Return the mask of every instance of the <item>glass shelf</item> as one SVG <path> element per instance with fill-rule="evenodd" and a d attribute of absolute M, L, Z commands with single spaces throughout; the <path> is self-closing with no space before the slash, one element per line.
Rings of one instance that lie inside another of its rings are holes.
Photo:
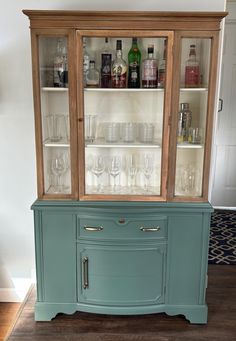
<path fill-rule="evenodd" d="M 58 147 L 56 148 L 60 147 L 58 148 L 66 147 L 70 147 L 70 145 L 68 141 L 64 140 L 62 140 L 57 142 L 53 142 L 48 139 L 43 142 L 44 147 Z"/>
<path fill-rule="evenodd" d="M 207 92 L 208 90 L 208 88 L 207 87 L 193 88 L 189 88 L 181 87 L 180 90 L 182 92 Z"/>
<path fill-rule="evenodd" d="M 68 88 L 54 87 L 42 87 L 41 90 L 47 92 L 68 92 Z"/>
<path fill-rule="evenodd" d="M 139 88 L 135 89 L 131 88 L 84 88 L 84 91 L 87 92 L 164 92 L 164 88 Z"/>
<path fill-rule="evenodd" d="M 193 144 L 187 143 L 183 143 L 181 144 L 177 144 L 177 148 L 184 149 L 201 149 L 205 146 L 202 144 Z"/>
<path fill-rule="evenodd" d="M 134 143 L 107 143 L 104 141 L 96 141 L 92 143 L 85 143 L 85 147 L 88 148 L 161 148 L 161 145 L 157 143 L 151 143 L 153 144 L 148 143 L 144 143 L 146 144 L 136 142 Z"/>

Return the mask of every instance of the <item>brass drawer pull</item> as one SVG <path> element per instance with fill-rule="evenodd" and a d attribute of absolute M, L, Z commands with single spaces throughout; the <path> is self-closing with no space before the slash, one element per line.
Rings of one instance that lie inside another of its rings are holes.
<path fill-rule="evenodd" d="M 82 261 L 83 265 L 83 288 L 86 289 L 89 287 L 88 280 L 88 257 L 84 257 Z"/>
<path fill-rule="evenodd" d="M 92 231 L 96 232 L 104 230 L 103 229 L 103 227 L 101 226 L 96 226 L 98 227 L 94 226 L 84 226 L 84 229 L 87 231 Z"/>
<path fill-rule="evenodd" d="M 156 227 L 140 227 L 140 230 L 144 232 L 156 232 L 160 230 L 160 227 L 158 226 Z"/>

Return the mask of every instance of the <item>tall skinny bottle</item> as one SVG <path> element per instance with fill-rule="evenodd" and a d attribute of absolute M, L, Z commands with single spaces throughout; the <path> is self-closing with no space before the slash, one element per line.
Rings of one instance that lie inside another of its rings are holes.
<path fill-rule="evenodd" d="M 140 50 L 139 50 L 136 37 L 135 37 L 133 38 L 132 39 L 132 45 L 130 50 L 128 54 L 128 66 L 129 64 L 128 71 L 128 88 L 140 88 L 140 70 L 141 54 Z"/>
<path fill-rule="evenodd" d="M 142 64 L 142 87 L 145 88 L 156 88 L 157 86 L 157 76 L 158 74 L 157 61 L 158 60 L 154 59 L 154 45 L 148 45 L 148 51 L 147 49 L 148 55 L 147 59 L 144 60 Z"/>
<path fill-rule="evenodd" d="M 116 57 L 112 64 L 112 87 L 115 88 L 126 88 L 127 76 L 127 65 L 123 58 L 122 57 L 122 42 L 121 40 L 117 40 L 116 49 Z"/>
<path fill-rule="evenodd" d="M 112 53 L 110 47 L 109 41 L 107 37 L 105 39 L 105 45 L 101 53 L 101 88 L 110 88 L 111 86 L 111 76 L 112 58 Z"/>

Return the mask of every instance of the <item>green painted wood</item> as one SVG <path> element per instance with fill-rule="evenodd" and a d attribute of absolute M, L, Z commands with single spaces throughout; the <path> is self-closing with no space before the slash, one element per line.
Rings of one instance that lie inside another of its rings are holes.
<path fill-rule="evenodd" d="M 41 232 L 40 238 L 36 242 L 36 246 L 37 250 L 40 250 L 40 254 L 35 255 L 37 259 L 40 258 L 40 268 L 37 268 L 37 277 L 41 286 L 39 289 L 41 300 L 49 302 L 77 302 L 76 287 L 76 246 L 75 242 L 76 234 L 76 220 L 74 216 L 68 213 L 54 212 L 46 212 L 48 211 L 42 213 L 41 222 L 41 226 L 36 226 L 36 231 L 38 227 Z"/>
<path fill-rule="evenodd" d="M 205 284 L 206 276 L 206 270 L 203 266 L 203 262 L 207 256 L 207 244 L 203 241 L 208 240 L 209 227 L 203 224 L 203 215 L 201 214 L 190 215 L 186 213 L 181 215 L 169 218 L 168 231 L 168 247 L 169 251 L 167 260 L 168 274 L 167 285 L 168 289 L 167 294 L 167 303 L 174 304 L 205 304 L 201 287 Z"/>
<path fill-rule="evenodd" d="M 79 302 L 85 302 L 89 303 L 113 306 L 142 305 L 164 303 L 165 263 L 165 244 L 133 245 L 125 246 L 119 243 L 117 246 L 101 245 L 91 245 L 84 243 L 79 243 L 78 247 L 79 251 L 79 271 L 81 283 L 79 290 Z M 83 261 L 86 256 L 88 263 L 88 287 L 83 289 L 84 280 Z"/>
<path fill-rule="evenodd" d="M 37 289 L 38 293 L 35 314 L 36 320 L 49 320 L 61 312 L 71 314 L 77 310 L 89 312 L 108 314 L 145 314 L 159 312 L 165 312 L 170 315 L 182 314 L 193 323 L 207 323 L 207 306 L 205 302 L 210 215 L 213 209 L 209 203 L 166 203 L 88 202 L 66 201 L 60 202 L 36 201 L 33 205 L 35 220 L 35 233 L 37 276 Z M 88 260 L 88 274 L 89 288 L 83 288 L 84 276 L 82 262 L 86 256 Z M 146 228 L 158 224 L 161 229 L 157 232 L 141 232 L 140 227 L 145 224 Z M 87 232 L 83 226 L 95 225 L 103 225 L 103 230 L 98 232 Z"/>
<path fill-rule="evenodd" d="M 148 239 L 153 240 L 157 239 L 160 240 L 165 240 L 167 235 L 167 217 L 158 215 L 159 216 L 150 216 L 143 218 L 143 214 L 130 215 L 125 214 L 125 217 L 120 216 L 116 216 L 108 217 L 101 215 L 78 215 L 78 239 L 100 239 L 104 240 L 109 239 L 128 239 L 132 240 L 137 239 L 144 240 Z M 86 230 L 90 228 L 98 228 L 97 232 L 92 230 Z M 150 231 L 141 230 L 141 228 L 148 229 Z M 150 229 L 154 229 L 156 231 L 151 231 Z"/>

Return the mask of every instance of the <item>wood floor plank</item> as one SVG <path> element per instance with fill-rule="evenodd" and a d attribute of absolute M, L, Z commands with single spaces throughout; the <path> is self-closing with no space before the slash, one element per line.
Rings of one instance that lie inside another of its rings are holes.
<path fill-rule="evenodd" d="M 165 314 L 156 314 L 129 316 L 120 316 L 93 314 L 78 312 L 72 315 L 68 315 L 60 314 L 50 322 L 34 322 L 34 308 L 35 292 L 32 291 L 20 315 L 8 341 L 99 341 L 187 341 L 236 341 L 236 325 L 235 321 L 236 311 L 236 267 L 224 265 L 209 265 L 209 283 L 207 293 L 207 299 L 209 310 L 208 325 L 192 325 L 182 316 L 168 316 Z"/>

